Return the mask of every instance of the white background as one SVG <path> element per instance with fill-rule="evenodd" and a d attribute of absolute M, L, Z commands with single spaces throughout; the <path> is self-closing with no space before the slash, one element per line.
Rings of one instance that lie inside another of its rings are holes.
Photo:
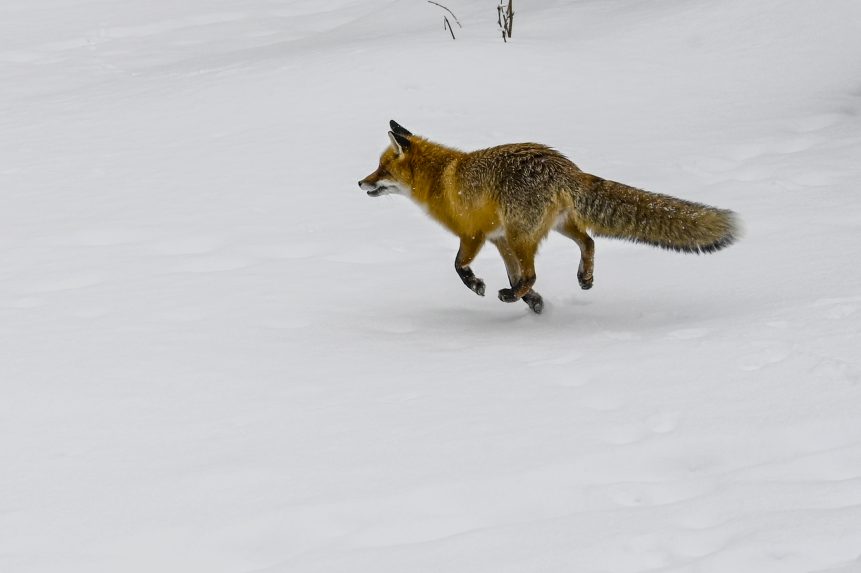
<path fill-rule="evenodd" d="M 4 572 L 364 572 L 855 573 L 861 570 L 861 84 L 861 4 L 855 0 L 644 0 L 515 2 L 514 38 L 506 45 L 497 34 L 494 2 L 448 1 L 463 25 L 455 42 L 443 28 L 444 11 L 423 1 L 322 0 L 5 0 L 0 8 L 0 569 Z M 576 285 L 577 247 L 557 234 L 544 244 L 536 266 L 546 314 L 496 301 L 495 290 L 507 286 L 502 263 L 489 247 L 472 266 L 488 283 L 488 297 L 479 298 L 463 286 L 452 268 L 458 241 L 402 197 L 368 199 L 355 182 L 375 169 L 390 119 L 441 143 L 467 149 L 518 141 L 538 141 L 558 148 L 589 173 L 739 212 L 747 231 L 740 243 L 713 256 L 686 256 L 610 240 L 597 240 L 595 288 L 585 293 Z"/>

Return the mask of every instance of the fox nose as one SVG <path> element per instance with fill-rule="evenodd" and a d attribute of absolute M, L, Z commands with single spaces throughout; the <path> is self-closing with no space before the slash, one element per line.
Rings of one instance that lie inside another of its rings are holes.
<path fill-rule="evenodd" d="M 358 183 L 358 185 L 361 189 L 362 185 L 362 183 L 361 179 Z"/>

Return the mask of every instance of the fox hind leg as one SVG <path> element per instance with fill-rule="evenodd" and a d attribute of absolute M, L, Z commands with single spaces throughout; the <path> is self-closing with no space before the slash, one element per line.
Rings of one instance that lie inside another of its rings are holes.
<path fill-rule="evenodd" d="M 499 299 L 505 302 L 514 302 L 519 298 L 523 300 L 535 314 L 540 314 L 543 310 L 544 305 L 542 296 L 531 288 L 535 281 L 534 265 L 529 265 L 532 269 L 531 280 L 524 280 L 520 259 L 517 252 L 505 237 L 493 241 L 499 252 L 504 262 L 511 287 L 512 288 L 499 290 Z M 534 258 L 534 251 L 531 256 Z"/>
<path fill-rule="evenodd" d="M 583 290 L 591 289 L 593 285 L 594 257 L 594 242 L 590 236 L 582 229 L 572 217 L 568 217 L 563 223 L 556 227 L 556 230 L 565 236 L 573 240 L 579 247 L 581 255 L 577 276 L 579 284 Z"/>
<path fill-rule="evenodd" d="M 485 284 L 480 278 L 476 277 L 469 265 L 474 260 L 484 243 L 484 236 L 478 236 L 474 237 L 460 237 L 460 246 L 455 261 L 455 269 L 464 284 L 471 290 L 480 296 L 485 296 Z"/>

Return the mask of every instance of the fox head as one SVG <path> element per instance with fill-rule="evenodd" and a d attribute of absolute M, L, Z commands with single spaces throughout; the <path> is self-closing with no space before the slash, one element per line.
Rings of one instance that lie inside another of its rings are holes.
<path fill-rule="evenodd" d="M 412 187 L 412 170 L 408 156 L 411 145 L 411 133 L 393 120 L 389 122 L 391 129 L 388 133 L 391 144 L 381 155 L 378 168 L 372 173 L 357 183 L 370 197 L 376 197 L 388 194 L 400 194 L 410 196 Z"/>

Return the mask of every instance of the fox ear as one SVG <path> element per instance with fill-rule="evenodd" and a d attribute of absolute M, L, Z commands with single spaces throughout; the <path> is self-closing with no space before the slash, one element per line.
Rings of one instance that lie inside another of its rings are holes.
<path fill-rule="evenodd" d="M 411 143 L 407 137 L 403 135 L 390 131 L 388 134 L 392 145 L 397 155 L 402 155 L 405 151 L 409 149 Z"/>
<path fill-rule="evenodd" d="M 412 133 L 402 126 L 393 120 L 390 120 L 390 128 L 395 134 L 407 136 L 413 135 Z"/>

